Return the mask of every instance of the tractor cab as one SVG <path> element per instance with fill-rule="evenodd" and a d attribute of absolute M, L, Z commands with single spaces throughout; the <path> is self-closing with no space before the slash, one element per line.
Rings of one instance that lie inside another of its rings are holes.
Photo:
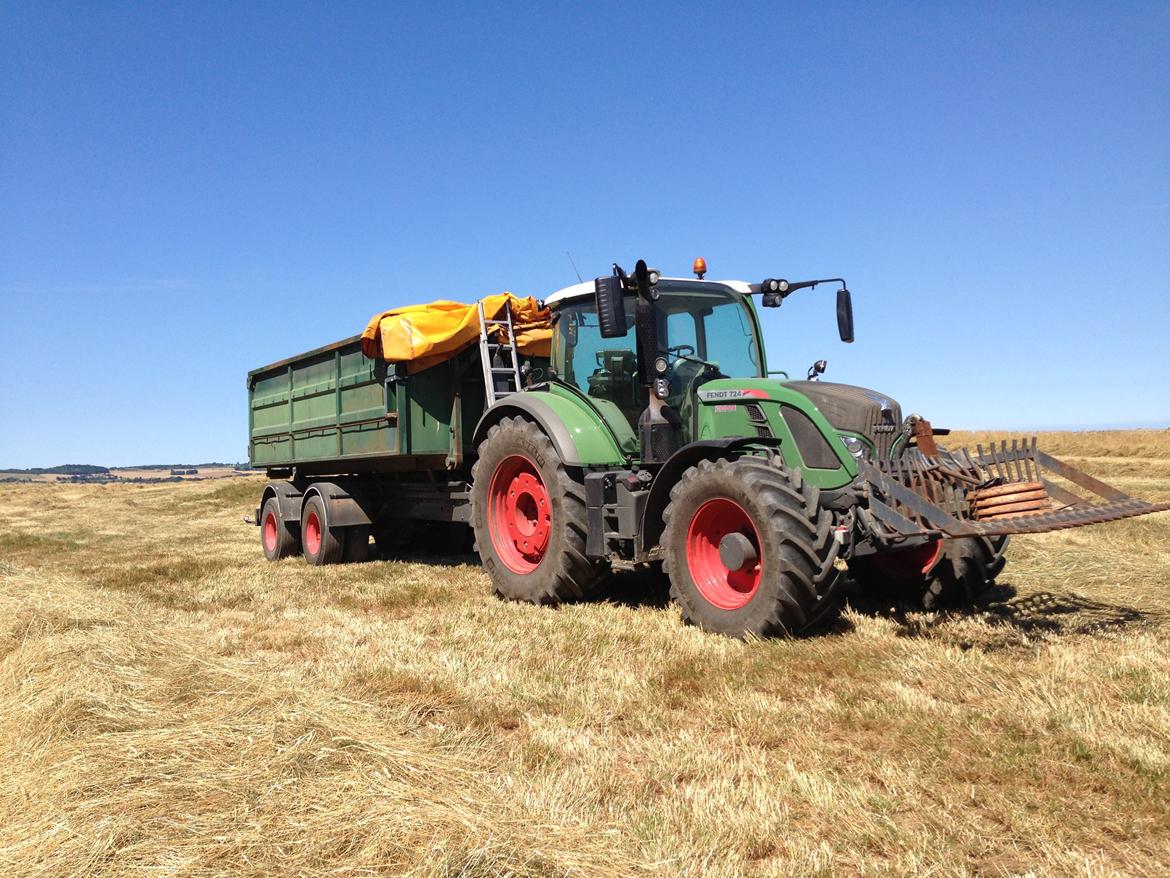
<path fill-rule="evenodd" d="M 665 406 L 680 416 L 683 442 L 693 441 L 691 410 L 697 389 L 715 378 L 763 378 L 766 374 L 766 362 L 758 318 L 751 301 L 751 287 L 740 281 L 720 282 L 680 278 L 661 278 L 653 285 L 657 296 L 649 313 L 655 344 L 650 358 L 636 331 L 638 302 L 636 292 L 623 293 L 621 304 L 626 332 L 608 338 L 603 332 L 593 283 L 578 284 L 550 295 L 545 303 L 555 312 L 551 364 L 554 374 L 593 399 L 610 401 L 620 410 L 631 428 L 637 431 L 639 420 L 648 406 L 646 387 L 655 388 Z"/>

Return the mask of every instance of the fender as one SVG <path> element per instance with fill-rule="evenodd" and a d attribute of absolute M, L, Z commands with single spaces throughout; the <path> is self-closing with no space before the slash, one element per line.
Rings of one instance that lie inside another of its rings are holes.
<path fill-rule="evenodd" d="M 781 440 L 752 437 L 726 437 L 721 439 L 701 440 L 687 445 L 675 452 L 660 468 L 651 486 L 640 528 L 643 554 L 648 553 L 657 545 L 664 527 L 663 515 L 670 499 L 670 492 L 686 470 L 703 460 L 716 460 L 734 456 L 736 452 L 752 447 L 778 448 Z"/>
<path fill-rule="evenodd" d="M 301 519 L 302 493 L 295 485 L 288 481 L 270 481 L 264 488 L 255 518 L 257 525 L 261 525 L 261 516 L 264 506 L 270 498 L 275 498 L 277 502 L 277 513 L 284 527 L 294 527 L 299 528 Z"/>
<path fill-rule="evenodd" d="M 619 466 L 626 464 L 627 456 L 600 422 L 598 414 L 573 397 L 539 390 L 526 390 L 503 398 L 484 413 L 477 425 L 473 435 L 473 445 L 478 446 L 486 437 L 489 429 L 506 417 L 520 416 L 535 422 L 551 440 L 563 464 L 578 467 L 594 465 Z"/>
<path fill-rule="evenodd" d="M 315 482 L 305 491 L 301 503 L 307 502 L 310 497 L 317 495 L 323 500 L 325 511 L 325 520 L 322 525 L 331 528 L 338 528 L 367 525 L 373 525 L 372 517 L 364 507 L 363 498 L 350 493 L 344 486 L 331 482 Z"/>

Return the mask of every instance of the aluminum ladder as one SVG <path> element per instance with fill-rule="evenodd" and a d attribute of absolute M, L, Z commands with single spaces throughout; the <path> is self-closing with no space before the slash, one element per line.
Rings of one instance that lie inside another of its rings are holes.
<path fill-rule="evenodd" d="M 522 386 L 512 316 L 510 306 L 506 304 L 504 308 L 504 319 L 486 320 L 483 302 L 477 302 L 480 330 L 479 344 L 484 378 L 486 402 L 488 406 L 494 404 L 498 398 L 518 392 Z M 504 340 L 500 342 L 491 342 L 489 332 L 491 327 L 499 327 Z M 504 365 L 505 351 L 510 364 Z"/>

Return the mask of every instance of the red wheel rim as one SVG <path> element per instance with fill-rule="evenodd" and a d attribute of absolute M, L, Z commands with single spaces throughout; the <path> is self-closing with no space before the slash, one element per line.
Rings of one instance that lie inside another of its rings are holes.
<path fill-rule="evenodd" d="M 488 525 L 493 547 L 498 558 L 512 572 L 526 574 L 533 572 L 543 560 L 548 546 L 551 529 L 551 504 L 549 494 L 534 463 L 524 456 L 514 455 L 504 459 L 496 468 L 488 488 Z"/>
<path fill-rule="evenodd" d="M 872 563 L 883 575 L 896 580 L 916 580 L 931 570 L 942 551 L 942 540 L 936 540 L 922 545 L 893 552 L 872 555 Z"/>
<path fill-rule="evenodd" d="M 277 523 L 276 517 L 274 512 L 269 512 L 264 521 L 263 534 L 264 546 L 269 553 L 276 551 L 278 538 Z"/>
<path fill-rule="evenodd" d="M 723 498 L 706 501 L 696 512 L 689 525 L 686 540 L 686 554 L 690 576 L 704 598 L 715 607 L 725 610 L 734 610 L 742 607 L 752 600 L 760 585 L 763 561 L 758 532 L 748 513 L 734 501 Z M 732 532 L 742 534 L 748 538 L 755 550 L 757 556 L 754 562 L 737 571 L 726 566 L 720 556 L 720 541 Z"/>
<path fill-rule="evenodd" d="M 319 518 L 315 511 L 310 511 L 305 522 L 304 544 L 309 554 L 315 556 L 319 553 L 321 546 L 321 526 Z"/>

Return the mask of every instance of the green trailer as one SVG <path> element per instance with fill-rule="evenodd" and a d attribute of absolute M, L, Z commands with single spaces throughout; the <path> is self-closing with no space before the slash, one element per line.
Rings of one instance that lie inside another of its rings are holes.
<path fill-rule="evenodd" d="M 484 410 L 485 393 L 477 348 L 468 349 L 437 366 L 409 376 L 404 365 L 369 359 L 361 353 L 360 338 L 356 336 L 252 371 L 248 374 L 250 443 L 249 456 L 252 466 L 279 473 L 296 471 L 304 476 L 351 472 L 374 473 L 455 469 L 473 449 L 470 438 Z"/>
<path fill-rule="evenodd" d="M 698 259 L 694 278 L 665 278 L 641 261 L 630 276 L 620 270 L 547 296 L 552 328 L 551 357 L 526 356 L 517 345 L 511 314 L 479 322 L 479 340 L 421 371 L 365 355 L 358 336 L 251 371 L 248 376 L 251 464 L 270 476 L 255 513 L 265 555 L 272 561 L 300 553 L 312 564 L 355 562 L 427 541 L 450 550 L 474 544 L 498 595 L 552 605 L 621 585 L 613 570 L 645 566 L 668 578 L 670 593 L 690 623 L 733 636 L 792 633 L 816 627 L 837 612 L 846 575 L 865 588 L 892 590 L 929 608 L 968 601 L 1001 571 L 1008 536 L 1099 523 L 1170 508 L 1132 498 L 1041 452 L 1034 441 L 977 450 L 942 448 L 940 431 L 878 391 L 820 380 L 825 361 L 816 362 L 802 381 L 769 370 L 755 301 L 774 309 L 797 290 L 836 286 L 838 331 L 844 343 L 853 339 L 852 297 L 843 280 L 708 281 Z"/>

